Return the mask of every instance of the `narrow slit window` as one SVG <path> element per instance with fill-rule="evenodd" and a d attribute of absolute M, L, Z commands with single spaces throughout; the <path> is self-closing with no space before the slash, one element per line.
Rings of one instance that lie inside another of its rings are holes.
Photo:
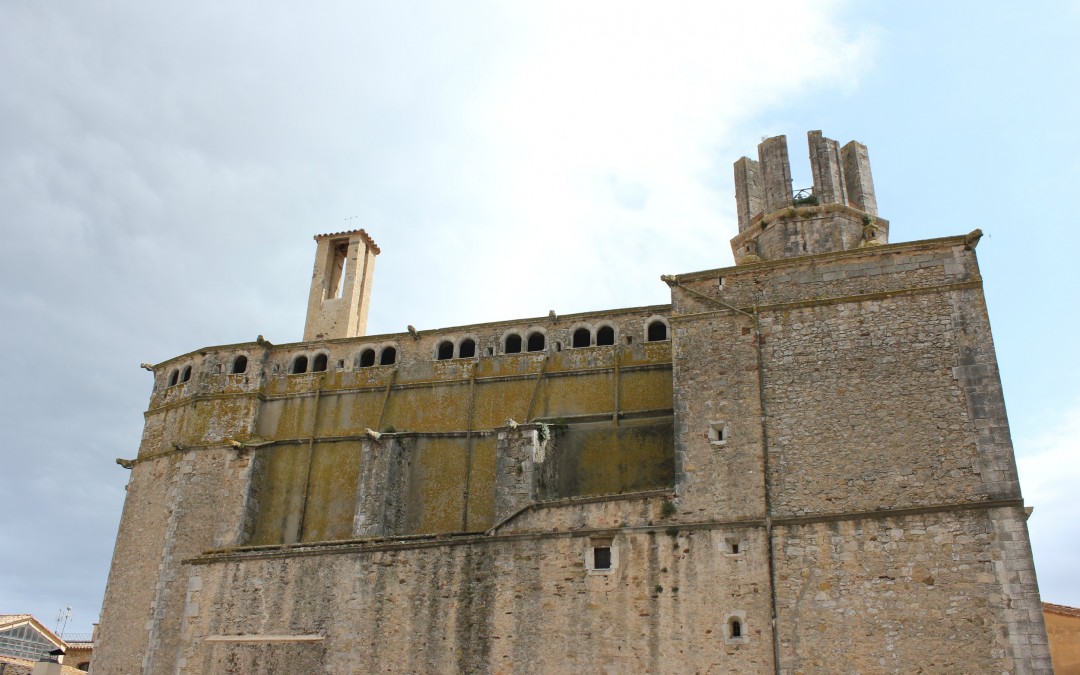
<path fill-rule="evenodd" d="M 734 638 L 738 638 L 742 637 L 743 629 L 742 622 L 738 619 L 732 619 L 730 623 L 730 637 Z"/>
<path fill-rule="evenodd" d="M 359 365 L 361 368 L 370 367 L 375 365 L 376 355 L 375 350 L 370 348 L 362 351 L 360 355 Z"/>
<path fill-rule="evenodd" d="M 397 352 L 395 347 L 389 346 L 383 349 L 380 355 L 380 365 L 391 365 L 396 363 Z"/>

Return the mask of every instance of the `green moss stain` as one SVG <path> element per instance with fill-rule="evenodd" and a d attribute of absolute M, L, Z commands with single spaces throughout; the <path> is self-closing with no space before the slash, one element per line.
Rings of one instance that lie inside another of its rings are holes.
<path fill-rule="evenodd" d="M 673 418 L 626 421 L 617 427 L 608 422 L 569 424 L 557 434 L 549 466 L 544 469 L 546 498 L 622 493 L 670 486 L 674 480 Z"/>
<path fill-rule="evenodd" d="M 673 393 L 672 376 L 670 370 L 647 370 L 623 372 L 621 376 L 620 389 L 620 409 L 624 412 L 647 410 L 667 409 L 673 407 Z"/>
<path fill-rule="evenodd" d="M 406 508 L 406 528 L 408 533 L 417 534 L 460 531 L 462 527 L 466 468 L 465 461 L 466 438 L 417 438 L 414 448 L 412 468 L 410 476 L 408 502 Z"/>
<path fill-rule="evenodd" d="M 671 368 L 633 370 L 634 365 L 670 363 L 670 343 L 654 343 L 619 350 L 620 370 L 615 371 L 615 350 L 599 348 L 484 358 L 474 363 L 436 363 L 431 368 L 402 371 L 387 396 L 393 368 L 378 368 L 322 375 L 317 428 L 312 429 L 317 376 L 271 377 L 262 393 L 295 396 L 261 401 L 254 434 L 269 440 L 300 440 L 304 443 L 263 448 L 265 469 L 256 488 L 259 506 L 251 544 L 269 544 L 350 539 L 360 470 L 360 441 L 320 442 L 324 438 L 359 436 L 367 428 L 419 434 L 492 430 L 511 418 L 524 423 L 531 405 L 532 418 L 569 420 L 559 431 L 544 474 L 544 497 L 609 494 L 671 486 L 674 478 L 673 421 L 669 415 L 635 420 L 632 413 L 672 408 Z M 493 523 L 496 457 L 496 437 L 463 434 L 451 437 L 408 436 L 412 448 L 404 500 L 404 533 L 421 534 L 485 529 Z M 182 417 L 183 439 L 205 439 L 221 433 L 221 419 L 238 433 L 246 429 L 254 401 L 239 399 L 201 402 L 169 412 L 168 427 L 177 428 L 172 418 Z M 608 418 L 583 424 L 573 419 L 587 414 Z M 611 417 L 617 412 L 632 415 L 613 424 Z M 467 379 L 475 365 L 476 379 L 471 387 Z M 307 442 L 314 433 L 316 443 L 309 449 Z"/>
<path fill-rule="evenodd" d="M 360 465 L 360 443 L 333 443 L 329 444 L 316 444 L 313 449 L 309 484 L 301 541 L 327 541 L 351 538 Z"/>
<path fill-rule="evenodd" d="M 469 484 L 468 519 L 468 531 L 484 531 L 494 524 L 494 505 L 496 476 L 496 437 L 473 438 L 473 453 Z"/>
<path fill-rule="evenodd" d="M 526 413 L 536 385 L 535 379 L 506 380 L 491 382 L 478 381 L 474 388 L 474 429 L 490 429 L 503 425 L 508 417 L 524 423 Z"/>
<path fill-rule="evenodd" d="M 299 520 L 303 502 L 309 456 L 309 447 L 301 445 L 290 445 L 258 450 L 267 454 L 255 530 L 251 540 L 252 545 L 269 545 L 295 542 L 299 529 Z"/>
<path fill-rule="evenodd" d="M 614 372 L 602 372 L 569 376 L 547 377 L 542 393 L 542 406 L 538 415 L 534 410 L 534 416 L 555 417 L 564 417 L 580 415 L 611 413 L 614 409 L 614 387 L 615 377 Z"/>
<path fill-rule="evenodd" d="M 390 395 L 383 424 L 392 426 L 399 431 L 426 432 L 457 430 L 464 430 L 467 425 L 467 406 L 468 384 L 437 385 L 396 389 Z"/>

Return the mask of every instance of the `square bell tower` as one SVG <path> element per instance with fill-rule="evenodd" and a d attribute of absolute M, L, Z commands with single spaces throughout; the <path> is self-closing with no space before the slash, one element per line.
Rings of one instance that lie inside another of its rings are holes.
<path fill-rule="evenodd" d="M 304 341 L 365 336 L 375 259 L 381 251 L 364 229 L 345 232 L 315 235 L 317 246 L 304 332 Z"/>

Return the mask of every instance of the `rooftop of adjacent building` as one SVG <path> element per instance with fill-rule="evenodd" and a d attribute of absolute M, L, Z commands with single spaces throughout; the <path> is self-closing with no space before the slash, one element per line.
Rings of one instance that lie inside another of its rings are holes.
<path fill-rule="evenodd" d="M 1060 615 L 1080 618 L 1080 608 L 1044 602 L 1042 604 L 1044 612 L 1047 612 Z"/>

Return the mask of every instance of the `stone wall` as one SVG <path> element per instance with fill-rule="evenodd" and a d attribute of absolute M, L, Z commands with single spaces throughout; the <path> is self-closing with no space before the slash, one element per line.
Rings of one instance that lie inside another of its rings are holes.
<path fill-rule="evenodd" d="M 478 672 L 535 673 L 600 671 L 665 673 L 769 671 L 772 659 L 767 577 L 760 531 L 687 529 L 667 532 L 665 528 L 627 525 L 616 529 L 564 531 L 394 545 L 390 544 L 351 545 L 329 550 L 204 557 L 190 567 L 197 591 L 190 594 L 184 629 L 189 638 L 182 654 L 182 673 L 214 672 L 225 650 L 252 664 L 279 664 L 267 645 L 273 636 L 317 636 L 322 638 L 322 672 Z M 593 541 L 611 542 L 614 569 L 601 573 L 586 568 L 590 546 Z M 748 544 L 739 554 L 723 552 L 733 531 Z M 742 638 L 729 638 L 729 617 L 741 617 Z M 215 636 L 244 636 L 253 641 L 223 647 Z M 301 642 L 296 658 L 312 649 Z"/>
<path fill-rule="evenodd" d="M 909 244 L 873 247 L 672 277 L 679 519 L 741 514 L 763 520 L 775 577 L 779 672 L 834 672 L 842 654 L 847 672 L 1049 672 L 1048 655 L 997 366 L 973 250 L 977 235 Z"/>
<path fill-rule="evenodd" d="M 664 306 L 466 327 L 444 331 L 274 346 L 267 341 L 202 349 L 158 365 L 141 446 L 134 462 L 102 618 L 104 627 L 127 626 L 127 630 L 103 630 L 97 659 L 108 672 L 157 672 L 170 669 L 183 636 L 180 627 L 189 582 L 184 561 L 214 549 L 486 530 L 510 512 L 497 512 L 497 434 L 540 433 L 537 423 L 506 432 L 508 418 L 540 420 L 550 440 L 552 468 L 532 467 L 530 485 L 514 467 L 503 468 L 510 480 L 503 495 L 516 494 L 515 510 L 540 497 L 613 493 L 670 486 L 674 474 L 669 341 L 646 342 L 648 324 L 663 319 Z M 541 331 L 545 345 L 535 352 L 504 353 L 508 333 L 526 338 Z M 459 352 L 464 339 L 476 341 L 476 356 L 436 359 L 439 343 L 451 341 Z M 396 350 L 392 364 L 372 366 L 361 358 L 368 349 L 386 350 Z M 312 366 L 324 356 L 325 371 L 294 373 L 299 356 Z M 589 345 L 573 348 L 573 333 L 588 330 Z M 611 329 L 612 344 L 595 344 L 603 328 Z M 228 653 L 224 661 L 248 664 L 245 656 Z"/>

